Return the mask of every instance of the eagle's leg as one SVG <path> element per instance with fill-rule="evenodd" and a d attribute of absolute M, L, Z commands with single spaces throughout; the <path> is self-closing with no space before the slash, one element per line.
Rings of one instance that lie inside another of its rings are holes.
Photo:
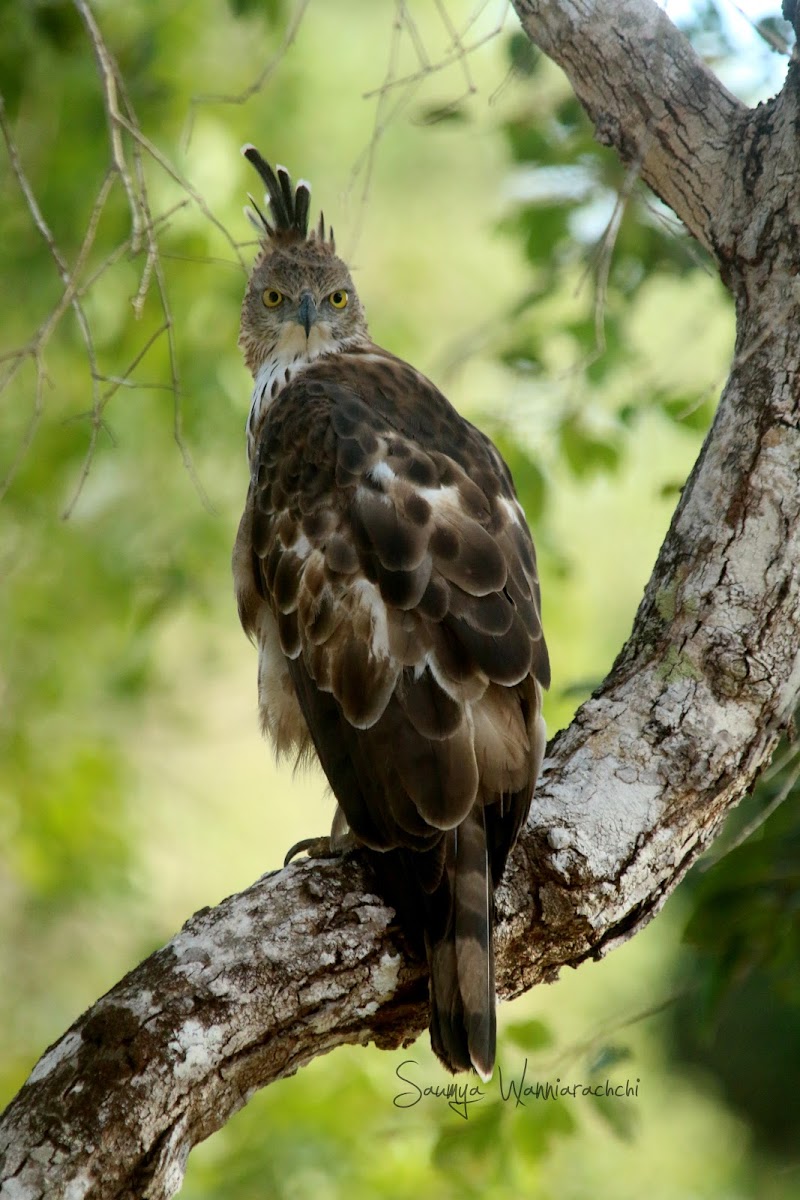
<path fill-rule="evenodd" d="M 348 826 L 341 807 L 337 805 L 330 835 L 303 839 L 294 844 L 287 853 L 284 860 L 284 867 L 288 865 L 293 858 L 302 853 L 306 853 L 309 858 L 332 858 L 339 857 L 355 847 L 356 843 Z"/>

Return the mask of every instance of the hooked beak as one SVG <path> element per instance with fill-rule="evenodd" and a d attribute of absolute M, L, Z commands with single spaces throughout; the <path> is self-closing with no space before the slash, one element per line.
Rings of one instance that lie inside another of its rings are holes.
<path fill-rule="evenodd" d="M 313 297 L 311 293 L 307 291 L 301 295 L 297 319 L 304 328 L 308 338 L 312 324 L 316 321 L 317 313 L 316 305 Z"/>

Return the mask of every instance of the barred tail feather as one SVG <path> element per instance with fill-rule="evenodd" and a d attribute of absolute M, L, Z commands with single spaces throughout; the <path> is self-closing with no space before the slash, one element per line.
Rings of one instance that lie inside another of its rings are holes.
<path fill-rule="evenodd" d="M 496 1040 L 496 1008 L 493 941 L 493 890 L 488 858 L 483 808 L 477 805 L 466 819 L 448 835 L 448 861 L 446 871 L 450 894 L 450 915 L 438 938 L 429 942 L 431 1021 L 431 1040 L 434 1051 L 446 1067 L 452 1071 L 474 1069 L 484 1081 L 490 1078 L 494 1067 Z"/>

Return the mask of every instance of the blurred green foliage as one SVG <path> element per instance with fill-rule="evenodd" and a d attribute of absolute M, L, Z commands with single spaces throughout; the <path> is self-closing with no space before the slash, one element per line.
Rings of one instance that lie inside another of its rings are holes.
<path fill-rule="evenodd" d="M 729 1103 L 752 1125 L 762 1146 L 793 1160 L 800 1137 L 800 1110 L 795 1095 L 800 1056 L 800 744 L 784 739 L 763 779 L 730 818 L 723 836 L 709 853 L 708 860 L 692 872 L 684 887 L 691 906 L 686 932 L 687 947 L 681 969 L 685 991 L 669 1026 L 677 1057 L 712 1072 Z"/>
<path fill-rule="evenodd" d="M 529 270 L 529 284 L 511 312 L 500 353 L 501 362 L 527 379 L 553 372 L 552 322 L 548 317 L 554 294 L 571 291 L 582 301 L 558 324 L 560 356 L 568 356 L 572 398 L 565 388 L 555 427 L 556 447 L 560 458 L 577 479 L 617 471 L 631 431 L 642 414 L 656 406 L 668 419 L 704 432 L 712 415 L 714 398 L 705 387 L 686 394 L 652 386 L 631 391 L 629 380 L 640 375 L 642 353 L 631 344 L 628 328 L 631 310 L 645 284 L 651 289 L 670 276 L 690 282 L 694 272 L 714 273 L 709 259 L 691 243 L 671 216 L 615 154 L 596 145 L 593 128 L 572 91 L 548 84 L 553 71 L 546 59 L 526 52 L 527 38 L 518 32 L 508 40 L 509 67 L 531 81 L 524 104 L 508 116 L 501 127 L 509 149 L 517 204 L 499 227 L 519 243 Z M 605 427 L 593 429 L 585 397 L 595 392 L 609 396 Z"/>
<path fill-rule="evenodd" d="M 610 152 L 600 147 L 562 76 L 517 32 L 490 38 L 471 56 L 478 90 L 464 89 L 463 62 L 400 87 L 399 82 L 453 46 L 435 6 L 411 7 L 406 25 L 365 0 L 309 9 L 294 43 L 246 105 L 200 97 L 238 95 L 279 51 L 291 16 L 284 0 L 121 5 L 97 2 L 96 16 L 139 124 L 171 170 L 142 147 L 142 173 L 158 231 L 162 284 L 144 247 L 132 248 L 129 203 L 115 179 L 78 281 L 97 365 L 93 376 L 77 316 L 69 306 L 39 353 L 18 359 L 63 296 L 63 282 L 8 163 L 0 175 L 0 258 L 6 306 L 0 356 L 0 479 L 8 482 L 0 506 L 0 971 L 0 1024 L 5 1032 L 0 1094 L 10 1098 L 48 1042 L 197 905 L 249 880 L 292 841 L 280 803 L 266 830 L 251 825 L 288 777 L 253 778 L 226 741 L 225 713 L 256 723 L 235 699 L 255 668 L 236 626 L 227 561 L 246 484 L 242 431 L 250 385 L 236 348 L 246 229 L 238 214 L 249 180 L 235 150 L 261 135 L 271 156 L 315 178 L 329 216 L 339 202 L 348 223 L 375 336 L 434 374 L 443 361 L 446 389 L 494 437 L 511 467 L 541 553 L 548 636 L 557 670 L 547 717 L 557 727 L 604 673 L 629 625 L 673 501 L 710 420 L 731 343 L 729 302 L 706 260 Z M 190 1198 L 484 1196 L 791 1197 L 798 1178 L 786 1165 L 797 1139 L 798 1005 L 798 806 L 790 756 L 735 817 L 729 838 L 786 790 L 787 797 L 754 836 L 708 871 L 695 871 L 660 921 L 609 959 L 501 1010 L 501 1071 L 467 1115 L 432 1094 L 400 1108 L 402 1062 L 413 1058 L 420 1088 L 447 1085 L 424 1042 L 394 1054 L 347 1048 L 261 1094 L 192 1157 L 183 1194 Z M 0 90 L 21 166 L 62 258 L 75 265 L 109 162 L 108 129 L 95 57 L 76 7 L 67 0 L 0 3 Z M 687 32 L 721 70 L 737 58 L 719 9 L 697 7 Z M 560 1095 L 518 1103 L 510 1081 L 532 1081 L 639 1087 L 635 1095 Z M 397 107 L 368 109 L 360 93 L 383 83 Z M 362 46 L 385 47 L 391 72 L 382 78 Z M 230 236 L 185 192 L 186 178 Z M 135 174 L 135 140 L 124 135 L 124 153 Z M 203 779 L 206 744 L 220 766 Z M 453 0 L 452 14 L 467 24 L 469 6 Z M 662 1012 L 678 981 L 684 998 Z"/>

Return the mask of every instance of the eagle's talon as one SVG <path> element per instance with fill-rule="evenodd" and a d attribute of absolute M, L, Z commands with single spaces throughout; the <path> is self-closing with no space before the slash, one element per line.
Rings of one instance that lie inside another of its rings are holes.
<path fill-rule="evenodd" d="M 342 849 L 332 847 L 330 836 L 319 836 L 300 840 L 291 847 L 284 858 L 284 867 L 288 866 L 292 859 L 298 855 L 304 853 L 311 859 L 322 858 L 338 858 L 346 851 Z"/>

